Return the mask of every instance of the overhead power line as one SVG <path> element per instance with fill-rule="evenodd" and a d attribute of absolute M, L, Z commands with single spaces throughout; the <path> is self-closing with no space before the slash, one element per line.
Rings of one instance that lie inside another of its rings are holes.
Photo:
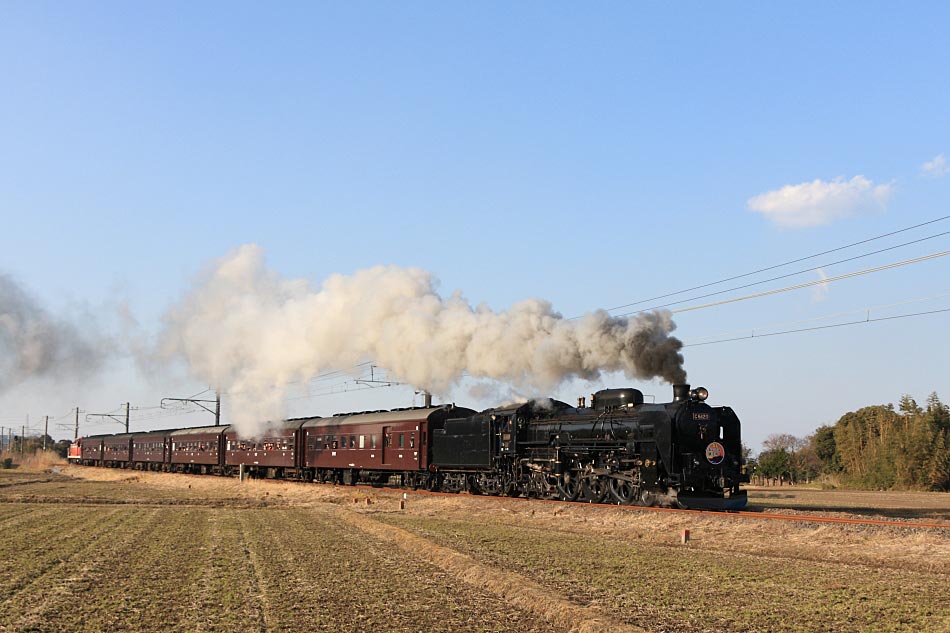
<path fill-rule="evenodd" d="M 883 317 L 868 318 L 841 323 L 807 327 L 759 334 L 751 333 L 747 336 L 741 336 L 697 343 L 687 343 L 682 347 L 695 347 L 744 340 L 758 339 L 787 334 L 809 332 L 863 324 L 944 313 L 950 313 L 950 308 L 902 314 Z"/>
<path fill-rule="evenodd" d="M 770 331 L 782 328 L 788 329 L 792 328 L 799 329 L 806 325 L 810 326 L 818 322 L 827 321 L 833 319 L 852 318 L 856 315 L 862 315 L 860 321 L 870 320 L 872 315 L 884 310 L 950 298 L 950 290 L 944 290 L 937 294 L 924 297 L 917 297 L 884 304 L 869 305 L 856 309 L 832 313 L 804 319 L 776 322 L 756 326 L 717 332 L 703 336 L 692 336 L 687 338 L 692 341 L 697 341 L 689 344 L 695 346 L 703 343 L 705 339 L 737 339 L 759 337 Z M 924 314 L 931 311 L 919 311 Z"/>
<path fill-rule="evenodd" d="M 875 255 L 906 246 L 949 235 L 950 231 L 941 233 L 870 252 L 824 264 L 820 266 L 785 274 L 767 279 L 693 297 L 655 306 L 634 312 L 625 313 L 617 316 L 625 316 L 642 312 L 647 312 L 706 298 L 760 285 L 810 272 L 816 272 L 825 268 Z"/>
<path fill-rule="evenodd" d="M 715 281 L 702 284 L 689 288 L 605 309 L 609 312 L 667 298 L 708 287 L 747 277 L 811 259 L 843 250 L 909 231 L 918 228 L 950 219 L 950 214 L 932 220 L 883 234 L 824 251 L 755 270 Z"/>
<path fill-rule="evenodd" d="M 786 287 L 743 296 L 670 311 L 675 314 L 707 308 L 790 291 L 814 286 L 882 271 L 950 255 L 950 250 L 912 259 L 854 272 Z"/>
<path fill-rule="evenodd" d="M 692 340 L 703 339 L 742 338 L 747 337 L 748 333 L 763 332 L 779 328 L 786 328 L 847 317 L 852 317 L 859 314 L 863 316 L 865 320 L 870 319 L 871 314 L 884 310 L 943 299 L 950 297 L 950 291 L 945 290 L 938 294 L 922 297 L 918 297 L 885 304 L 871 305 L 855 309 L 822 315 L 805 319 L 780 322 L 718 332 L 698 337 L 688 337 Z M 702 343 L 690 343 L 696 345 Z M 755 334 L 756 337 L 762 334 Z"/>

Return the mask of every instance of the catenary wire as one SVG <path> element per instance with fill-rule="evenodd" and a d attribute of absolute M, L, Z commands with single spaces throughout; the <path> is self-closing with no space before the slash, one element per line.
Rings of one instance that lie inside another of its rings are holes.
<path fill-rule="evenodd" d="M 863 324 L 877 322 L 945 313 L 950 313 L 950 308 L 941 309 L 881 317 L 863 319 L 842 323 L 833 324 L 765 333 L 756 335 L 754 332 L 747 336 L 735 337 L 697 343 L 685 343 L 682 347 L 695 347 L 722 343 L 771 337 L 787 334 L 809 332 Z"/>
<path fill-rule="evenodd" d="M 709 339 L 738 336 L 743 337 L 749 332 L 763 331 L 775 328 L 794 326 L 837 318 L 853 316 L 860 313 L 869 319 L 872 312 L 913 304 L 943 299 L 950 297 L 950 292 L 945 292 L 925 297 L 919 297 L 886 304 L 871 305 L 856 309 L 833 313 L 810 318 L 792 321 L 784 321 L 761 325 L 749 328 L 735 329 L 713 333 L 709 335 L 694 337 L 698 339 Z"/>
<path fill-rule="evenodd" d="M 810 272 L 816 272 L 824 268 L 860 259 L 900 248 L 906 246 L 949 235 L 950 231 L 937 234 L 874 251 L 828 263 L 819 266 L 790 273 L 722 290 L 647 308 L 636 312 L 625 313 L 618 316 L 625 316 L 642 312 L 647 312 L 727 293 L 783 279 Z"/>
<path fill-rule="evenodd" d="M 691 311 L 737 302 L 781 293 L 814 286 L 882 271 L 930 260 L 945 256 L 950 254 L 949 250 L 912 259 L 854 272 L 786 287 L 734 298 L 674 310 L 670 311 L 675 314 Z"/>
<path fill-rule="evenodd" d="M 670 297 L 692 291 L 765 272 L 825 255 L 836 252 L 912 230 L 949 219 L 950 215 L 946 215 L 932 220 L 894 231 L 821 252 L 758 269 L 753 271 L 707 283 L 702 284 L 689 288 L 605 309 L 609 312 Z"/>

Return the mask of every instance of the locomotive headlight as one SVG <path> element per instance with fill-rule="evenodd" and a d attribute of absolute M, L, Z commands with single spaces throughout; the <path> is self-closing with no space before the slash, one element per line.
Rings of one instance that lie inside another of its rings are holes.
<path fill-rule="evenodd" d="M 699 387 L 691 390 L 690 395 L 692 399 L 700 401 L 705 401 L 708 397 L 709 394 L 707 389 L 703 387 Z"/>

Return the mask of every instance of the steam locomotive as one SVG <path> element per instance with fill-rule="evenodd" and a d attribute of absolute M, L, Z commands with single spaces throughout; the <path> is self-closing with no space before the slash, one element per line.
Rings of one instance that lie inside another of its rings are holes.
<path fill-rule="evenodd" d="M 642 392 L 634 388 L 606 389 L 591 395 L 590 407 L 582 397 L 575 408 L 557 400 L 538 400 L 476 412 L 470 409 L 448 405 L 343 414 L 325 418 L 300 418 L 283 421 L 258 439 L 241 438 L 233 426 L 219 426 L 84 437 L 70 448 L 70 460 L 84 465 L 233 476 L 242 471 L 251 476 L 354 485 L 358 483 L 490 495 L 520 496 L 596 503 L 732 510 L 746 506 L 739 419 L 731 408 L 706 405 L 708 390 L 683 384 L 673 386 L 673 400 L 668 403 L 645 403 Z"/>

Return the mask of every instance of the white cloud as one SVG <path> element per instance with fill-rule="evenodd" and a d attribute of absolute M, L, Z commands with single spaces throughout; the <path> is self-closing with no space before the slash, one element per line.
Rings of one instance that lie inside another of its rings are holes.
<path fill-rule="evenodd" d="M 950 174 L 950 164 L 943 154 L 939 154 L 930 161 L 924 163 L 921 167 L 921 171 L 926 175 L 934 177 L 939 177 Z"/>
<path fill-rule="evenodd" d="M 813 287 L 812 294 L 812 300 L 816 303 L 823 301 L 827 296 L 830 290 L 830 287 L 828 283 L 821 283 Z M 819 268 L 816 270 L 821 280 L 827 280 L 828 278 L 823 268 Z"/>
<path fill-rule="evenodd" d="M 787 185 L 777 190 L 763 193 L 749 199 L 747 204 L 751 210 L 760 213 L 779 226 L 791 228 L 802 228 L 823 225 L 844 218 L 869 214 L 883 210 L 892 191 L 891 185 L 877 185 L 859 174 L 848 181 L 840 177 L 828 182 L 819 179 L 796 185 Z"/>

